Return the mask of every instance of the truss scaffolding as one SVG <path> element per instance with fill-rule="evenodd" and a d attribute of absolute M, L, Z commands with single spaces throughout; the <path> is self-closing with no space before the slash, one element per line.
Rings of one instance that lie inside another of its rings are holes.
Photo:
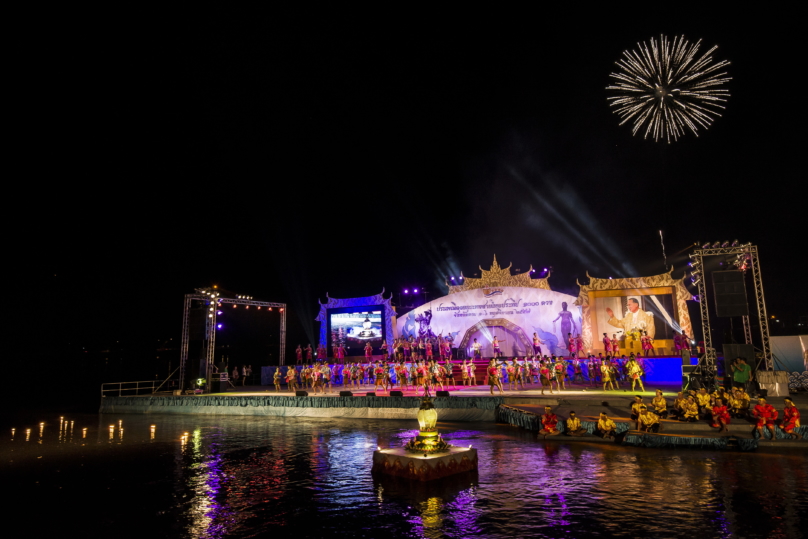
<path fill-rule="evenodd" d="M 190 330 L 190 313 L 194 302 L 200 302 L 206 307 L 205 326 L 205 332 L 203 344 L 203 352 L 200 357 L 200 373 L 205 373 L 207 387 L 211 387 L 215 354 L 215 344 L 218 315 L 218 308 L 225 304 L 271 308 L 279 309 L 280 318 L 279 345 L 279 361 L 282 366 L 285 362 L 286 336 L 286 304 L 282 303 L 255 300 L 251 298 L 231 297 L 222 297 L 216 288 L 200 288 L 194 293 L 185 295 L 183 315 L 182 339 L 180 353 L 180 364 L 179 387 L 185 389 L 188 382 L 187 375 L 187 365 L 189 352 Z"/>
<path fill-rule="evenodd" d="M 717 354 L 712 342 L 712 333 L 706 289 L 706 276 L 704 258 L 709 256 L 748 255 L 753 279 L 753 286 L 761 335 L 761 349 L 767 370 L 774 370 L 774 364 L 771 349 L 769 328 L 760 268 L 759 253 L 757 246 L 748 243 L 743 245 L 724 247 L 711 247 L 696 249 L 690 257 L 693 266 L 699 268 L 700 276 L 696 282 L 698 291 L 704 346 L 705 352 L 700 359 L 698 370 L 706 384 L 712 385 L 717 372 L 716 365 Z M 752 344 L 751 322 L 749 316 L 743 316 L 744 337 L 746 344 Z"/>

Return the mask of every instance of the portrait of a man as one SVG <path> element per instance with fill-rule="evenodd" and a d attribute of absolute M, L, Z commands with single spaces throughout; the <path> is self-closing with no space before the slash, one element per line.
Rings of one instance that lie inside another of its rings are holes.
<path fill-rule="evenodd" d="M 632 297 L 627 300 L 628 311 L 626 313 L 624 318 L 620 319 L 615 318 L 614 313 L 611 308 L 607 308 L 606 311 L 609 317 L 608 322 L 612 326 L 620 328 L 627 334 L 633 329 L 647 332 L 648 336 L 653 339 L 655 335 L 655 327 L 653 314 L 642 310 L 638 300 Z"/>

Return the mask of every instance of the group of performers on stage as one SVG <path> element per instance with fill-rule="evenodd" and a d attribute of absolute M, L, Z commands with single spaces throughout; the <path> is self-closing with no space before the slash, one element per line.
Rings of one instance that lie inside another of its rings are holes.
<path fill-rule="evenodd" d="M 761 438 L 765 437 L 764 429 L 768 430 L 772 439 L 776 438 L 776 426 L 792 440 L 799 440 L 802 436 L 794 430 L 800 428 L 800 413 L 790 398 L 784 398 L 783 418 L 780 425 L 775 425 L 779 412 L 763 398 L 758 399 L 758 403 L 750 411 L 750 398 L 743 388 L 733 388 L 731 393 L 721 388 L 711 394 L 704 389 L 697 391 L 691 390 L 687 396 L 680 391 L 670 407 L 661 390 L 657 390 L 655 396 L 647 406 L 643 401 L 643 397 L 638 395 L 631 406 L 630 416 L 636 431 L 658 433 L 663 429 L 661 420 L 669 418 L 692 422 L 702 419 L 710 421 L 711 426 L 725 433 L 732 417 L 752 420 Z M 559 435 L 561 431 L 558 426 L 559 418 L 548 405 L 541 417 L 541 435 Z M 605 413 L 601 413 L 594 431 L 598 436 L 615 439 L 617 424 Z M 574 412 L 570 412 L 569 417 L 566 421 L 564 433 L 571 436 L 580 436 L 586 433 Z"/>

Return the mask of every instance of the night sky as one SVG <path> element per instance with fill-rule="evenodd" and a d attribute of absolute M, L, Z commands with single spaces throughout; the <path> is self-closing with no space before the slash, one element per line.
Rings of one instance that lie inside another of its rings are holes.
<path fill-rule="evenodd" d="M 797 18 L 794 14 L 703 12 L 666 7 L 658 13 L 586 12 L 579 5 L 568 13 L 372 14 L 363 11 L 233 18 L 221 13 L 196 14 L 168 25 L 72 29 L 31 51 L 36 61 L 20 64 L 19 110 L 26 111 L 12 149 L 24 163 L 17 170 L 24 197 L 6 200 L 13 246 L 15 318 L 30 357 L 61 362 L 66 350 L 118 341 L 153 355 L 149 342 L 180 337 L 182 295 L 212 284 L 256 298 L 290 303 L 290 346 L 314 336 L 317 298 L 363 296 L 420 285 L 434 298 L 445 295 L 444 277 L 488 269 L 495 253 L 500 263 L 521 269 L 553 267 L 553 289 L 577 294 L 576 278 L 657 274 L 666 271 L 659 231 L 663 231 L 667 262 L 680 277 L 693 243 L 740 239 L 758 244 L 769 311 L 793 326 L 805 310 L 806 291 L 793 285 L 805 266 L 805 196 L 799 89 L 793 82 L 800 69 Z M 669 144 L 634 137 L 607 105 L 609 77 L 624 50 L 661 33 L 703 40 L 702 52 L 717 44 L 716 58 L 731 61 L 727 111 L 710 129 Z"/>

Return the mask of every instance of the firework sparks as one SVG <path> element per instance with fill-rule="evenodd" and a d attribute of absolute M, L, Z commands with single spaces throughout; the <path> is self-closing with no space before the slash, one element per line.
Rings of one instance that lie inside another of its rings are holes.
<path fill-rule="evenodd" d="M 707 129 L 723 108 L 730 92 L 721 86 L 731 79 L 723 69 L 730 64 L 726 61 L 714 62 L 712 55 L 717 45 L 697 58 L 701 40 L 691 45 L 683 36 L 674 38 L 672 42 L 664 35 L 658 40 L 651 38 L 648 43 L 638 43 L 638 49 L 624 52 L 622 58 L 616 62 L 620 70 L 609 75 L 615 82 L 606 89 L 616 91 L 619 95 L 607 98 L 621 120 L 620 125 L 633 121 L 632 135 L 636 135 L 644 126 L 644 138 L 675 140 L 684 135 L 687 127 L 698 137 L 698 126 Z"/>

